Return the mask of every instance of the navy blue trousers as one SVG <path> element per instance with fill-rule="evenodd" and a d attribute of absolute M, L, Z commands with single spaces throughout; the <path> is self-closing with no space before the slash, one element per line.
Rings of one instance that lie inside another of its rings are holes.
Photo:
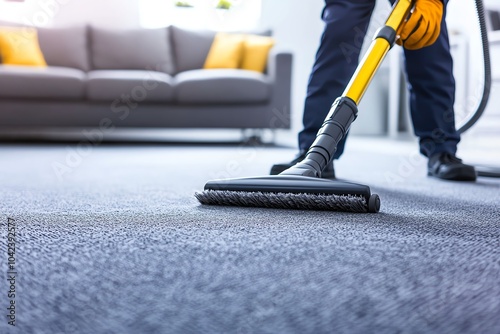
<path fill-rule="evenodd" d="M 303 115 L 303 129 L 298 136 L 300 150 L 307 150 L 313 142 L 334 100 L 342 94 L 357 66 L 364 37 L 366 33 L 375 4 L 375 0 L 327 0 L 321 16 L 325 26 L 309 80 Z M 439 38 L 433 45 L 417 50 L 404 50 L 406 75 L 409 88 L 411 118 L 415 135 L 419 138 L 420 152 L 428 157 L 436 153 L 445 152 L 455 154 L 460 137 L 455 128 L 454 112 L 455 84 L 452 69 L 452 61 L 446 23 L 444 14 Z M 343 154 L 346 137 L 338 145 L 334 159 L 338 159 Z M 360 110 L 358 117 L 363 117 L 363 113 L 371 110 Z"/>

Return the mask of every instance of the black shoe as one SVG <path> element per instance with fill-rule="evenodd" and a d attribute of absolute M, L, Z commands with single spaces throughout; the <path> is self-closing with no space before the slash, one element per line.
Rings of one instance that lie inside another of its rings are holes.
<path fill-rule="evenodd" d="M 428 175 L 431 176 L 447 180 L 462 181 L 475 181 L 477 176 L 476 172 L 474 167 L 466 164 L 462 163 L 462 160 L 451 154 L 447 153 L 439 153 L 430 157 L 428 163 Z"/>
<path fill-rule="evenodd" d="M 307 151 L 302 151 L 297 154 L 297 155 L 292 161 L 285 163 L 276 164 L 272 166 L 270 173 L 270 175 L 277 175 L 301 161 L 306 157 Z M 321 174 L 322 179 L 323 178 L 334 179 L 335 177 L 335 173 L 333 164 L 333 160 L 330 164 L 328 164 Z"/>

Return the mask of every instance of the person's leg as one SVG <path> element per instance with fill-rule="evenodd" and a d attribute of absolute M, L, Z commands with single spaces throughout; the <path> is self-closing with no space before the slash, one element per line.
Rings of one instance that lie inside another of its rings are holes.
<path fill-rule="evenodd" d="M 444 14 L 442 22 L 440 36 L 433 45 L 417 50 L 405 50 L 405 63 L 410 95 L 410 110 L 415 134 L 420 140 L 420 149 L 422 154 L 429 157 L 437 153 L 446 153 L 455 154 L 460 137 L 455 127 L 454 115 L 455 83 L 453 75 L 453 62 L 451 54 L 446 23 Z"/>
<path fill-rule="evenodd" d="M 341 95 L 354 72 L 357 66 L 362 45 L 375 3 L 375 0 L 333 0 L 326 3 L 322 16 L 325 26 L 316 55 L 314 66 L 310 75 L 304 107 L 303 118 L 304 129 L 298 135 L 299 151 L 307 151 L 313 142 L 335 99 Z M 342 154 L 346 137 L 338 145 L 334 158 L 337 159 Z"/>
<path fill-rule="evenodd" d="M 299 154 L 291 161 L 273 165 L 271 169 L 271 175 L 278 174 L 299 162 L 303 160 L 307 151 L 315 139 L 335 99 L 342 94 L 357 66 L 361 49 L 375 3 L 375 0 L 327 0 L 322 13 L 322 19 L 325 24 L 324 29 L 309 80 L 307 89 L 307 93 L 304 105 L 303 120 L 304 129 L 298 134 Z M 335 178 L 335 173 L 331 162 L 322 173 L 322 177 Z M 338 145 L 333 159 L 338 159 L 343 152 L 346 138 L 342 139 Z"/>
<path fill-rule="evenodd" d="M 464 164 L 455 157 L 460 136 L 456 129 L 454 116 L 455 82 L 453 74 L 453 60 L 451 55 L 447 28 L 445 19 L 448 0 L 445 0 L 445 10 L 442 21 L 440 36 L 433 45 L 417 50 L 405 50 L 405 64 L 409 86 L 410 98 L 410 109 L 415 135 L 419 137 L 420 149 L 421 153 L 429 158 L 429 175 L 452 180 L 475 180 L 475 171 L 473 167 Z"/>

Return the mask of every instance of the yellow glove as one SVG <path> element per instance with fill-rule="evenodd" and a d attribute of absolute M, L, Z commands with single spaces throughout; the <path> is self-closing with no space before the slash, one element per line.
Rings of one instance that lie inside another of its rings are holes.
<path fill-rule="evenodd" d="M 437 39 L 440 33 L 441 22 L 443 14 L 443 9 L 444 5 L 442 0 L 415 0 L 415 4 L 410 17 L 403 27 L 400 33 L 400 38 L 395 42 L 398 44 L 409 50 L 416 50 L 433 44 Z"/>

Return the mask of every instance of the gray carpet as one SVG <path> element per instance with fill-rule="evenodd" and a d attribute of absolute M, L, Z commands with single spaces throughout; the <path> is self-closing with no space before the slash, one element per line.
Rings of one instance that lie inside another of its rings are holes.
<path fill-rule="evenodd" d="M 75 145 L 26 145 L 2 144 L 0 148 L 0 167 L 1 271 L 7 272 L 7 217 L 16 220 L 16 327 L 7 325 L 8 287 L 2 278 L 0 333 L 396 333 L 500 333 L 500 180 L 482 179 L 475 183 L 453 183 L 428 178 L 425 174 L 425 162 L 410 154 L 372 152 L 354 147 L 336 166 L 339 178 L 368 184 L 382 198 L 382 208 L 379 214 L 362 214 L 200 206 L 193 196 L 207 180 L 221 176 L 245 176 L 266 174 L 271 163 L 289 158 L 295 152 L 291 149 L 235 146 L 145 145 L 126 146 L 104 145 L 82 152 L 79 160 L 72 156 Z"/>

